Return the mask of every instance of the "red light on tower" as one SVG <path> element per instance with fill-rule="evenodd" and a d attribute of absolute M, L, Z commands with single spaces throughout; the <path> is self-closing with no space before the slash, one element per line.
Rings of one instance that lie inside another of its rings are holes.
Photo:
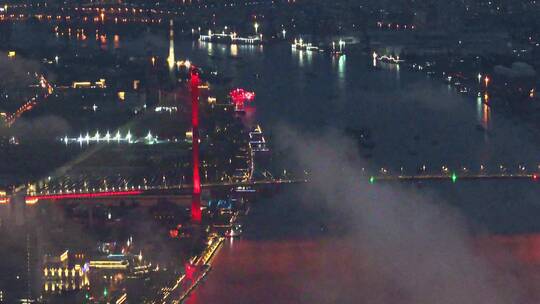
<path fill-rule="evenodd" d="M 534 174 L 533 173 L 532 178 L 534 181 L 538 181 L 539 177 L 538 174 Z"/>
<path fill-rule="evenodd" d="M 190 75 L 190 81 L 192 105 L 192 144 L 193 178 L 193 187 L 191 211 L 191 217 L 192 221 L 198 223 L 202 221 L 201 202 L 201 191 L 199 167 L 199 127 L 198 123 L 199 121 L 198 117 L 199 97 L 199 88 L 200 80 L 199 71 L 192 65 Z"/>

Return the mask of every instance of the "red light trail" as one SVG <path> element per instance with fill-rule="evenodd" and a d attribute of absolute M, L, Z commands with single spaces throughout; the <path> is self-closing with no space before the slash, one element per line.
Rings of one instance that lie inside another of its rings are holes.
<path fill-rule="evenodd" d="M 107 197 L 122 196 L 139 195 L 143 193 L 143 191 L 135 190 L 130 191 L 111 191 L 107 192 L 85 193 L 73 193 L 61 194 L 49 195 L 27 196 L 26 199 L 28 201 L 35 201 L 43 199 L 55 200 L 60 199 L 77 199 L 92 198 Z"/>

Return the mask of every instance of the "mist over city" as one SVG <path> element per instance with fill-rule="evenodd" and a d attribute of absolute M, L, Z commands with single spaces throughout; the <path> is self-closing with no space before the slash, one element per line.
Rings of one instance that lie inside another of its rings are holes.
<path fill-rule="evenodd" d="M 535 304 L 540 302 L 540 100 L 540 2 L 528 0 L 338 0 L 332 1 L 312 0 L 0 0 L 0 303 L 184 303 L 189 304 L 216 303 Z"/>

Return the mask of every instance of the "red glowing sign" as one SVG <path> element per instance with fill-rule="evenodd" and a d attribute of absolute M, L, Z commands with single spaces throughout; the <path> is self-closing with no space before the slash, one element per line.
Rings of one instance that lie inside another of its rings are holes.
<path fill-rule="evenodd" d="M 190 78 L 191 86 L 192 112 L 192 133 L 193 137 L 192 139 L 193 183 L 192 203 L 191 210 L 191 217 L 194 222 L 201 222 L 202 217 L 200 195 L 201 192 L 199 166 L 199 130 L 198 126 L 199 118 L 199 89 L 200 79 L 199 70 L 192 66 L 191 71 L 191 80 Z"/>
<path fill-rule="evenodd" d="M 246 102 L 251 102 L 253 101 L 255 97 L 255 93 L 254 92 L 250 92 L 240 88 L 238 88 L 233 90 L 228 94 L 235 105 L 240 105 L 245 103 Z"/>

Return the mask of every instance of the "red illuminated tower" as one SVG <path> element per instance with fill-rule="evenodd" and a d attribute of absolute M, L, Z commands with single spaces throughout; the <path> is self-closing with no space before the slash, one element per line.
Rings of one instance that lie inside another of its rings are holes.
<path fill-rule="evenodd" d="M 192 150 L 193 172 L 193 187 L 191 211 L 191 218 L 193 222 L 200 222 L 202 218 L 201 207 L 201 189 L 199 167 L 199 116 L 198 112 L 199 108 L 199 87 L 200 79 L 198 71 L 196 68 L 192 68 L 190 74 L 191 78 L 190 80 L 192 107 Z"/>

